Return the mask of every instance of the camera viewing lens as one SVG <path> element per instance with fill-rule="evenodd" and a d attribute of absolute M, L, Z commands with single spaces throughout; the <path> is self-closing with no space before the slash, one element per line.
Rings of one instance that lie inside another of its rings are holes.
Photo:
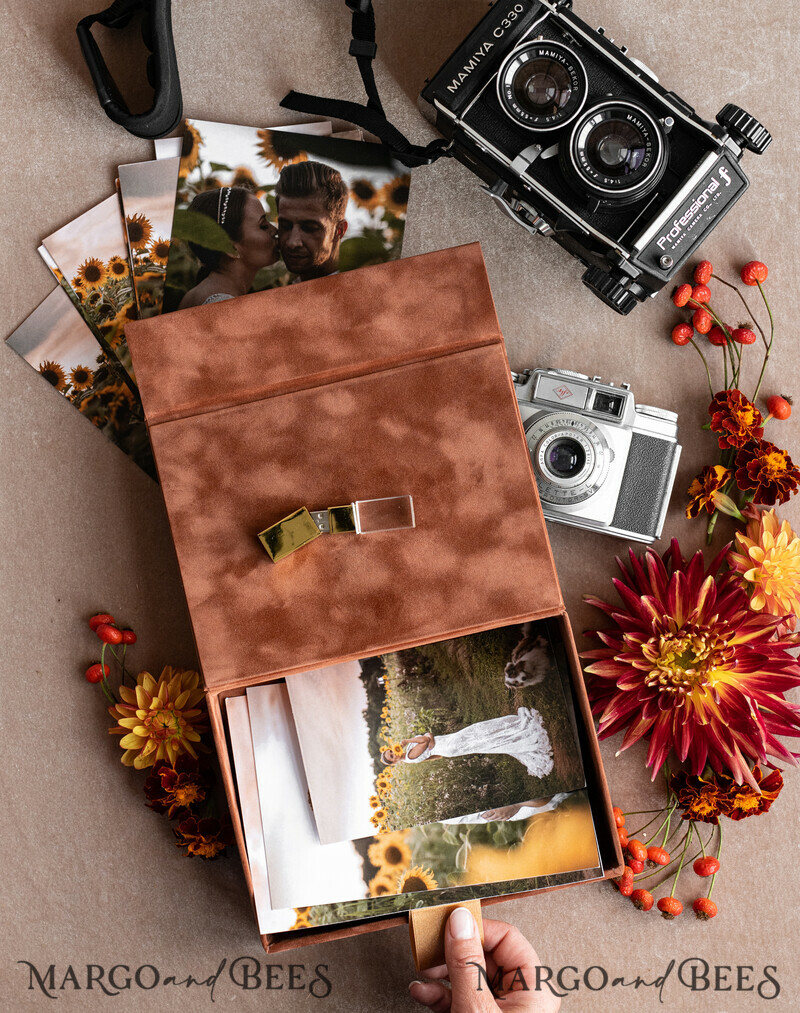
<path fill-rule="evenodd" d="M 573 478 L 582 470 L 586 462 L 586 455 L 582 446 L 571 438 L 561 438 L 554 441 L 548 449 L 547 458 L 547 466 L 552 473 L 561 478 Z"/>
<path fill-rule="evenodd" d="M 582 190 L 623 206 L 646 196 L 657 186 L 667 166 L 667 140 L 655 118 L 636 103 L 612 100 L 596 106 L 583 113 L 561 146 L 559 156 L 565 175 Z"/>
<path fill-rule="evenodd" d="M 550 130 L 564 125 L 577 115 L 585 102 L 587 91 L 587 76 L 580 60 L 566 45 L 539 40 L 522 46 L 507 57 L 498 72 L 497 83 L 498 98 L 503 109 L 518 125 L 537 130 Z"/>

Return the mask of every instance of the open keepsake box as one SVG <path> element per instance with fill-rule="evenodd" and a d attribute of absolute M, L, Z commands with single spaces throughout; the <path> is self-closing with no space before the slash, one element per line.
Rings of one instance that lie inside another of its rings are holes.
<path fill-rule="evenodd" d="M 253 895 L 223 702 L 253 686 L 331 665 L 525 621 L 553 617 L 562 635 L 599 853 L 606 879 L 621 872 L 621 853 L 578 657 L 558 584 L 504 347 L 480 248 L 471 244 L 132 323 L 126 328 L 183 580 L 206 689 L 209 714 L 248 886 Z M 412 495 L 417 526 L 370 536 L 324 536 L 276 563 L 263 551 L 257 533 L 304 506 L 314 512 L 340 503 Z M 408 921 L 407 914 L 260 937 L 267 952 L 393 927 Z"/>

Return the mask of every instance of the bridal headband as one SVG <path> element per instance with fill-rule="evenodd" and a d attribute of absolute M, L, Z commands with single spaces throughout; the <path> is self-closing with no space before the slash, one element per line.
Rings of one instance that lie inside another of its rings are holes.
<path fill-rule="evenodd" d="M 218 203 L 217 221 L 219 225 L 224 225 L 228 204 L 232 189 L 231 187 L 222 187 L 220 189 Z M 227 190 L 227 191 L 223 201 L 223 190 Z"/>
<path fill-rule="evenodd" d="M 410 495 L 358 501 L 313 512 L 303 507 L 262 531 L 257 536 L 263 547 L 273 561 L 277 562 L 322 535 L 345 533 L 366 534 L 416 527 L 413 500 Z"/>

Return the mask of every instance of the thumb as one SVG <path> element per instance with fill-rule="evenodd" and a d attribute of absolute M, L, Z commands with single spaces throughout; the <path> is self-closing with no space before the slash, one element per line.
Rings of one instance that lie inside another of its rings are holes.
<path fill-rule="evenodd" d="M 450 914 L 445 933 L 445 955 L 452 992 L 451 1013 L 496 1013 L 497 1009 L 486 974 L 485 958 L 476 922 L 468 908 L 458 907 Z"/>

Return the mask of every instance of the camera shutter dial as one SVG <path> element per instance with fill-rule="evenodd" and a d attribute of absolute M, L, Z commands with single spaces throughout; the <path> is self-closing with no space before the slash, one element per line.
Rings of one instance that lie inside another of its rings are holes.
<path fill-rule="evenodd" d="M 553 130 L 562 127 L 576 116 L 584 105 L 587 94 L 587 78 L 585 69 L 579 58 L 564 45 L 540 39 L 524 45 L 515 50 L 506 58 L 497 75 L 498 98 L 502 109 L 519 125 L 537 131 Z"/>
<path fill-rule="evenodd" d="M 771 134 L 758 120 L 736 105 L 727 103 L 717 115 L 716 120 L 729 131 L 735 141 L 748 150 L 760 154 L 764 153 L 772 140 Z"/>

